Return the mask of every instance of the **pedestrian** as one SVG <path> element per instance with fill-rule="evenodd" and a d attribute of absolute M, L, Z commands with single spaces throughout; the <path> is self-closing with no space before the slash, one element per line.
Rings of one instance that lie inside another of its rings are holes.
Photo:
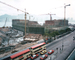
<path fill-rule="evenodd" d="M 60 54 L 61 52 L 61 47 L 60 49 Z"/>

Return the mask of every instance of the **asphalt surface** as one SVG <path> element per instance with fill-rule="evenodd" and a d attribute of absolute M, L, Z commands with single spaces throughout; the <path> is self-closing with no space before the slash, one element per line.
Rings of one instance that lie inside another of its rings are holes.
<path fill-rule="evenodd" d="M 46 48 L 47 52 L 46 54 L 49 56 L 44 60 L 56 60 L 56 58 L 58 58 L 67 48 L 68 47 L 72 45 L 74 43 L 75 43 L 73 40 L 73 36 L 75 36 L 75 31 L 73 32 L 72 32 L 69 34 L 65 36 L 55 40 L 55 41 L 52 42 L 46 45 L 47 50 Z M 54 50 L 54 53 L 50 55 L 48 55 L 48 51 L 50 50 Z M 39 55 L 39 57 L 34 60 L 40 60 L 40 57 L 43 55 Z M 62 45 L 64 45 L 63 50 L 62 49 Z M 57 49 L 58 47 L 58 51 Z"/>

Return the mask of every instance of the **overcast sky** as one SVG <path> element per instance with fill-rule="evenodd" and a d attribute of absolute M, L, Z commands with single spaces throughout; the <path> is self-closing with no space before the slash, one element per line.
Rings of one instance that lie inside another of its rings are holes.
<path fill-rule="evenodd" d="M 64 17 L 64 2 L 66 5 L 71 4 L 71 6 L 67 6 L 66 9 L 66 18 L 73 18 L 74 21 L 75 19 L 74 15 L 75 17 L 75 0 L 0 0 L 1 1 L 6 3 L 19 9 L 24 10 L 25 10 L 26 7 L 26 11 L 30 13 L 31 14 L 39 15 L 44 14 L 53 13 L 51 14 L 56 14 L 56 16 L 61 17 L 65 18 Z M 16 15 L 21 14 L 24 12 L 17 11 L 17 10 L 5 5 L 1 3 L 0 4 L 0 15 L 7 14 L 12 15 Z"/>

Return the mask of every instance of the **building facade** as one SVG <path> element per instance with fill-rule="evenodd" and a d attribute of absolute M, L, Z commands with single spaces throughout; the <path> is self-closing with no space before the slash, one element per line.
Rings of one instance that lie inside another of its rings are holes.
<path fill-rule="evenodd" d="M 68 26 L 68 20 L 63 21 L 65 20 L 46 20 L 45 23 L 45 25 L 55 26 L 60 27 L 66 25 L 64 26 Z"/>
<path fill-rule="evenodd" d="M 39 25 L 37 21 L 32 21 L 26 20 L 26 33 L 30 33 L 39 34 L 44 34 L 44 27 L 40 25 Z M 19 19 L 13 19 L 12 22 L 12 26 L 13 28 L 21 31 L 25 34 L 25 20 Z"/>
<path fill-rule="evenodd" d="M 68 28 L 68 20 L 65 20 L 65 21 L 61 19 L 57 20 L 46 20 L 44 24 L 45 30 L 45 31 L 56 30 L 60 30 Z"/>

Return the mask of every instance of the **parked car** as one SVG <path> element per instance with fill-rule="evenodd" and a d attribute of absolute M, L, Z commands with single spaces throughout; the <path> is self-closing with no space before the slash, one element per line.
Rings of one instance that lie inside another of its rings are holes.
<path fill-rule="evenodd" d="M 40 56 L 40 60 L 43 60 L 47 58 L 49 56 L 45 54 L 44 56 L 43 54 L 41 58 Z"/>
<path fill-rule="evenodd" d="M 38 57 L 40 55 L 37 54 L 32 56 L 31 57 L 32 60 Z"/>
<path fill-rule="evenodd" d="M 55 50 L 50 50 L 49 49 L 48 54 L 52 54 L 54 51 Z"/>
<path fill-rule="evenodd" d="M 40 54 L 44 54 L 48 51 L 44 50 L 40 52 Z"/>

